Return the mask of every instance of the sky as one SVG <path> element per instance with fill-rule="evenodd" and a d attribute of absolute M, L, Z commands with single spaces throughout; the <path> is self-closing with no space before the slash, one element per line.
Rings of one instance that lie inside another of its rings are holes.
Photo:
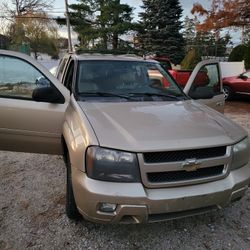
<path fill-rule="evenodd" d="M 183 13 L 182 17 L 184 20 L 184 17 L 188 15 L 188 16 L 192 17 L 192 15 L 190 12 L 194 3 L 198 2 L 204 6 L 210 7 L 211 0 L 180 0 L 180 4 L 181 4 L 183 9 Z M 50 13 L 54 16 L 64 16 L 65 8 L 65 0 L 54 0 L 53 8 Z M 126 3 L 135 8 L 134 15 L 134 19 L 137 20 L 138 18 L 138 13 L 142 11 L 141 10 L 140 6 L 142 5 L 142 0 L 121 0 L 122 3 Z M 237 31 L 230 30 L 230 34 L 232 38 L 234 45 L 236 45 L 240 44 L 240 33 L 241 32 Z M 64 29 L 60 28 L 60 35 L 64 37 L 68 36 L 67 35 L 65 27 Z M 70 4 L 75 3 L 78 1 L 74 0 L 68 0 L 69 5 Z M 6 2 L 6 0 L 0 0 L 0 5 L 2 2 Z M 73 38 L 74 36 L 76 39 L 76 35 L 73 34 Z M 8 3 L 11 0 L 7 0 Z"/>
<path fill-rule="evenodd" d="M 183 10 L 183 17 L 186 17 L 184 16 L 189 15 L 193 5 L 196 2 L 198 2 L 205 6 L 209 5 L 210 0 L 180 0 Z M 135 15 L 136 17 L 139 11 L 140 13 L 140 7 L 142 4 L 142 0 L 121 0 L 122 3 L 126 3 L 135 8 Z M 57 10 L 63 10 L 65 5 L 65 1 L 63 0 L 55 0 L 54 5 L 55 12 Z M 75 0 L 68 0 L 69 5 L 70 4 L 78 2 Z"/>
<path fill-rule="evenodd" d="M 210 1 L 208 0 L 180 0 L 183 10 L 183 18 L 187 15 L 191 15 L 190 12 L 194 3 L 197 2 L 198 2 L 205 6 L 208 6 Z M 125 3 L 135 8 L 134 14 L 134 18 L 135 20 L 138 19 L 138 13 L 141 12 L 141 8 L 140 7 L 142 4 L 142 0 L 121 0 L 121 3 Z M 64 15 L 62 13 L 65 9 L 65 0 L 55 0 L 54 4 L 54 8 L 53 11 L 56 12 L 52 14 L 60 16 Z M 60 34 L 65 37 L 67 36 L 66 29 L 61 29 L 61 30 Z M 68 0 L 68 4 L 76 3 L 78 1 L 74 0 Z M 74 37 L 77 35 L 73 34 L 73 38 Z"/>

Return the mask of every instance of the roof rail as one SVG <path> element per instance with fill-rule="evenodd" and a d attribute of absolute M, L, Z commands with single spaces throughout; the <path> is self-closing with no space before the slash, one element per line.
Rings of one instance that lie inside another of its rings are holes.
<path fill-rule="evenodd" d="M 133 57 L 142 57 L 140 55 L 134 54 L 119 54 L 121 55 L 117 55 L 120 56 Z"/>
<path fill-rule="evenodd" d="M 116 49 L 118 50 L 99 49 L 90 49 L 92 50 L 84 49 L 80 49 L 75 52 L 78 54 L 104 54 L 117 55 L 128 56 L 135 57 L 140 55 L 137 55 L 135 50 L 122 50 Z"/>

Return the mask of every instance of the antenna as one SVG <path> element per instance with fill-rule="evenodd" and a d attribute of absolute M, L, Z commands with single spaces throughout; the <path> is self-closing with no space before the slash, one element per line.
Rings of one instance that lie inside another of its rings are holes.
<path fill-rule="evenodd" d="M 68 4 L 68 0 L 65 0 L 65 7 L 66 13 L 65 11 L 66 22 L 68 34 L 68 47 L 69 53 L 73 52 L 72 41 L 71 36 L 70 21 L 69 17 Z"/>

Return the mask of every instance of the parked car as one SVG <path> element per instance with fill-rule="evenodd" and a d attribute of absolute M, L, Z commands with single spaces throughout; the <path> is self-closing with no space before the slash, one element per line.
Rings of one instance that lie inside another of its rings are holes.
<path fill-rule="evenodd" d="M 230 77 L 226 77 L 222 79 L 223 81 L 223 87 L 224 95 L 226 100 L 231 100 L 234 96 L 236 94 L 243 94 L 250 95 L 250 70 L 237 76 Z"/>
<path fill-rule="evenodd" d="M 66 205 L 66 212 L 69 218 L 76 219 L 81 215 L 88 220 L 105 223 L 133 223 L 154 222 L 203 213 L 212 209 L 223 207 L 243 196 L 250 182 L 250 170 L 249 155 L 250 147 L 248 135 L 245 130 L 216 111 L 200 103 L 202 102 L 222 112 L 224 99 L 217 62 L 212 60 L 198 63 L 183 91 L 157 61 L 147 61 L 140 58 L 121 56 L 84 54 L 80 55 L 72 54 L 66 56 L 62 59 L 57 71 L 57 79 L 36 61 L 25 55 L 14 52 L 0 50 L 0 150 L 56 154 L 63 154 L 67 170 Z M 37 87 L 28 95 L 18 91 L 12 92 L 13 88 L 23 81 L 35 87 L 37 77 L 44 77 L 50 82 L 50 86 Z M 198 72 L 206 70 L 209 82 L 203 87 L 194 81 Z M 155 84 L 154 80 L 160 80 L 159 84 Z M 168 84 L 164 86 L 163 78 Z M 189 96 L 197 99 L 192 100 Z"/>
<path fill-rule="evenodd" d="M 192 73 L 192 70 L 174 70 L 172 67 L 170 60 L 166 57 L 153 57 L 151 58 L 159 62 L 160 62 L 161 66 L 170 73 L 176 82 L 183 88 L 185 87 Z M 208 82 L 206 71 L 200 71 L 198 75 L 196 77 L 196 81 L 198 85 L 199 83 L 202 85 L 207 82 Z"/>

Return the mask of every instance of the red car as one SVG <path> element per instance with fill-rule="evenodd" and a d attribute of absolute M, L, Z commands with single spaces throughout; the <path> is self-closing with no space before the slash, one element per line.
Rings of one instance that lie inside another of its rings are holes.
<path fill-rule="evenodd" d="M 233 95 L 237 93 L 242 94 L 246 94 L 250 95 L 250 70 L 246 72 L 237 76 L 230 77 L 226 77 L 222 79 L 223 83 L 223 87 L 225 99 L 228 100 L 232 99 Z"/>
<path fill-rule="evenodd" d="M 176 70 L 172 69 L 172 66 L 170 60 L 166 57 L 151 57 L 151 59 L 153 59 L 159 62 L 160 62 L 161 66 L 170 73 L 175 80 L 181 88 L 184 88 L 188 80 L 192 73 L 192 70 Z M 199 72 L 195 79 L 196 85 L 206 85 L 208 82 L 208 77 L 206 73 L 207 72 Z"/>

